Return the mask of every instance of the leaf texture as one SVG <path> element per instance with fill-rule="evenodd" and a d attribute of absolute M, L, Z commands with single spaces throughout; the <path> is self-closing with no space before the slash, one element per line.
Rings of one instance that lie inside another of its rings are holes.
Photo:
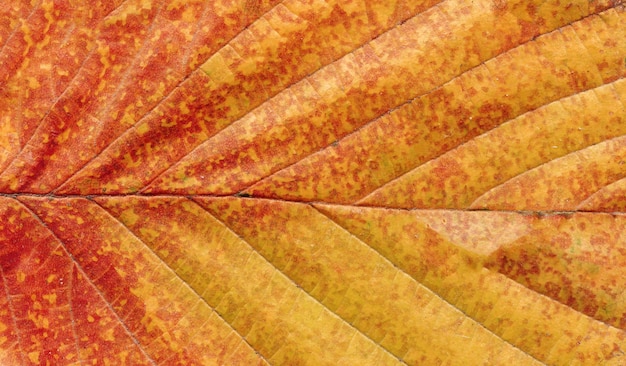
<path fill-rule="evenodd" d="M 105 0 L 94 2 L 43 0 L 8 2 L 0 8 L 0 359 L 2 365 L 621 365 L 626 363 L 626 218 L 624 214 L 626 185 L 626 8 L 622 1 L 457 0 L 329 1 L 287 0 L 183 1 Z"/>

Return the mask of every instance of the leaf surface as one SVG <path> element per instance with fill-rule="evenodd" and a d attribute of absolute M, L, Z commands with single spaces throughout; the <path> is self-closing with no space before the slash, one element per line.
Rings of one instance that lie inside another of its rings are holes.
<path fill-rule="evenodd" d="M 104 0 L 95 3 L 45 0 L 10 2 L 0 8 L 0 363 L 8 365 L 120 364 L 216 365 L 618 365 L 626 363 L 626 237 L 625 194 L 626 188 L 626 10 L 621 0 L 561 1 L 476 0 L 316 1 L 292 0 L 180 1 Z"/>

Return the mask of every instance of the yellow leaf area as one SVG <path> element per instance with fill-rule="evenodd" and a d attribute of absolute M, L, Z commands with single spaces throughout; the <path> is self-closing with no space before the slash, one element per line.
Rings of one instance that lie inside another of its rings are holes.
<path fill-rule="evenodd" d="M 626 365 L 626 7 L 621 0 L 388 0 L 231 0 L 95 0 L 6 1 L 0 8 L 0 365 L 8 365 L 516 365 Z"/>

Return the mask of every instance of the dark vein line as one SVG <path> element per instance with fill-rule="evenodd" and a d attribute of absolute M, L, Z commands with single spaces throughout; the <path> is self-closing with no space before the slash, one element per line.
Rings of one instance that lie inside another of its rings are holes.
<path fill-rule="evenodd" d="M 590 89 L 565 96 L 523 113 L 506 121 L 491 129 L 487 130 L 467 141 L 462 143 L 447 151 L 439 155 L 412 168 L 392 179 L 352 202 L 356 205 L 360 204 L 376 192 L 384 189 L 395 182 L 402 180 L 427 164 L 436 164 L 438 160 L 444 157 L 449 156 L 464 146 L 468 142 L 483 138 L 508 125 L 513 124 L 521 118 L 547 106 L 562 102 L 583 93 L 596 93 L 597 89 L 607 87 L 611 87 L 614 91 L 614 84 L 624 80 L 624 76 L 612 82 L 596 86 Z M 570 151 L 563 155 L 542 162 L 538 164 L 512 176 L 505 181 L 497 184 L 485 191 L 469 205 L 470 207 L 483 196 L 492 190 L 531 171 L 572 154 L 577 153 L 609 141 L 625 136 L 626 134 L 616 136 Z"/>
<path fill-rule="evenodd" d="M 180 88 L 183 83 L 191 77 L 195 72 L 202 72 L 197 70 L 211 57 L 216 54 L 225 47 L 229 46 L 231 41 L 247 30 L 252 23 L 250 23 L 243 28 L 220 48 L 211 54 L 206 56 L 206 58 L 199 60 L 196 68 L 190 72 L 183 75 L 177 83 L 172 89 L 150 108 L 140 116 L 139 115 L 134 124 L 130 126 L 113 140 L 99 152 L 89 159 L 85 161 L 82 165 L 63 181 L 58 184 L 51 192 L 56 192 L 73 177 L 88 167 L 92 161 L 96 159 L 113 146 L 117 141 L 122 139 L 130 133 L 130 131 L 135 129 L 137 125 L 144 121 L 148 117 L 165 102 L 172 96 L 174 92 Z M 274 8 L 269 8 L 263 16 L 272 10 Z M 283 0 L 275 6 L 282 4 L 285 0 Z M 198 34 L 194 34 L 194 38 Z"/>
<path fill-rule="evenodd" d="M 74 74 L 60 95 L 56 96 L 50 105 L 51 107 L 46 111 L 37 124 L 37 127 L 29 137 L 28 140 L 13 157 L 11 161 L 6 165 L 4 169 L 0 169 L 0 178 L 4 172 L 10 168 L 21 155 L 27 146 L 31 145 L 31 142 L 36 135 L 43 127 L 42 125 L 58 102 L 64 97 L 70 88 L 74 85 L 77 78 L 81 73 L 85 66 L 86 62 L 90 60 L 97 47 L 95 45 L 98 38 L 94 38 L 94 45 L 92 48 L 82 61 L 80 66 L 76 69 Z M 124 5 L 129 0 L 125 0 L 118 6 L 101 19 L 103 21 L 115 11 Z M 101 33 L 97 36 L 100 37 Z"/>
<path fill-rule="evenodd" d="M 340 319 L 352 328 L 355 332 L 360 334 L 367 339 L 374 345 L 383 350 L 393 358 L 396 359 L 404 365 L 407 364 L 396 355 L 380 344 L 372 339 L 369 335 L 357 328 L 350 322 L 345 319 L 334 311 L 325 306 L 318 298 L 312 295 L 296 282 L 287 274 L 279 268 L 274 265 L 272 261 L 267 258 L 261 253 L 246 239 L 242 236 L 229 225 L 214 215 L 207 209 L 195 201 L 189 200 L 199 207 L 217 221 L 221 223 L 229 231 L 247 245 L 255 253 L 265 260 L 276 272 L 281 274 L 286 279 L 295 287 L 299 289 L 299 294 L 308 296 L 310 298 L 324 309 L 335 316 Z"/>
<path fill-rule="evenodd" d="M 47 230 L 59 244 L 63 249 L 63 250 L 77 269 L 89 283 L 96 293 L 102 300 L 112 315 L 117 319 L 118 323 L 137 347 L 140 351 L 151 364 L 157 366 L 156 362 L 151 358 L 143 348 L 134 335 L 122 320 L 119 315 L 107 300 L 104 295 L 97 286 L 93 282 L 73 255 L 67 248 L 62 240 L 58 237 L 54 231 L 50 229 L 44 221 L 26 205 L 18 200 L 15 201 L 21 206 L 37 220 L 43 228 Z"/>
<path fill-rule="evenodd" d="M 536 166 L 514 176 L 492 187 L 485 191 L 472 202 L 469 206 L 472 207 L 494 191 L 500 189 L 510 183 L 514 182 L 515 180 L 522 179 L 531 174 L 552 164 L 558 164 L 564 160 L 568 160 L 578 154 L 582 154 L 601 147 L 607 143 L 613 141 L 622 140 L 626 137 L 626 133 L 582 148 L 570 152 L 566 154 L 544 162 Z M 577 205 L 588 199 L 592 195 L 613 183 L 624 178 L 624 173 L 622 177 L 598 188 L 596 191 L 590 194 L 577 203 Z"/>
<path fill-rule="evenodd" d="M 123 74 L 111 96 L 107 99 L 108 103 L 102 108 L 98 110 L 97 115 L 90 115 L 96 120 L 100 121 L 101 117 L 107 115 L 115 103 L 120 101 L 118 97 L 123 90 L 124 90 L 132 72 L 136 70 L 136 66 L 139 62 L 144 54 L 146 49 L 154 44 L 152 37 L 155 32 L 155 28 L 160 19 L 164 4 L 160 2 L 160 5 L 146 30 L 144 39 L 141 45 L 137 50 L 129 63 L 127 63 Z M 51 192 L 55 192 L 60 186 L 76 173 L 75 170 L 69 177 L 59 183 Z M 102 150 L 96 154 L 86 162 L 89 162 L 102 153 Z M 117 140 L 123 133 L 112 142 Z M 130 127 L 125 130 L 128 131 Z"/>
<path fill-rule="evenodd" d="M 371 119 L 351 132 L 340 138 L 336 141 L 341 141 L 352 136 L 358 134 L 367 127 L 379 123 L 383 117 L 400 111 L 404 108 L 409 106 L 418 99 L 429 95 L 447 85 L 455 81 L 462 76 L 484 66 L 488 72 L 494 72 L 488 68 L 488 62 L 496 59 L 526 45 L 536 43 L 536 39 L 542 37 L 558 32 L 561 32 L 561 28 L 568 27 L 585 19 L 596 16 L 614 8 L 610 8 L 603 12 L 590 14 L 571 23 L 563 25 L 559 28 L 537 36 L 530 41 L 518 45 L 510 49 L 486 59 L 479 64 L 466 70 L 437 86 L 423 93 L 409 99 L 382 114 Z M 411 168 L 374 189 L 355 199 L 352 202 L 357 204 L 371 195 L 371 194 L 395 181 L 400 179 L 427 163 L 435 160 L 450 152 L 455 150 L 459 147 L 463 146 L 469 141 L 465 141 L 460 144 L 429 159 L 423 162 L 419 162 Z M 303 157 L 251 182 L 244 190 L 250 189 L 256 184 L 271 178 L 280 172 L 285 171 L 314 155 L 323 154 L 331 144 L 319 148 L 321 149 Z M 571 94 L 564 96 L 552 101 L 547 101 L 542 105 L 540 105 L 502 122 L 490 129 L 484 131 L 479 135 L 474 138 L 488 133 L 509 122 L 510 122 L 523 115 L 534 111 L 552 103 L 574 96 L 584 91 L 579 90 Z M 610 84 L 609 83 L 604 83 L 593 88 L 595 89 Z"/>
<path fill-rule="evenodd" d="M 520 286 L 532 292 L 537 295 L 550 301 L 566 308 L 573 311 L 580 316 L 589 319 L 590 321 L 599 323 L 611 329 L 626 335 L 626 329 L 619 328 L 619 327 L 606 321 L 589 315 L 574 307 L 542 293 L 535 289 L 514 279 L 503 273 L 494 271 L 488 268 L 482 267 L 488 270 L 492 273 L 502 276 Z M 564 337 L 562 333 L 560 338 Z"/>
<path fill-rule="evenodd" d="M 2 278 L 4 288 L 8 303 L 8 309 L 11 315 L 11 318 L 13 322 L 13 326 L 15 330 L 19 351 L 19 356 L 21 360 L 21 364 L 25 366 L 24 353 L 22 344 L 20 328 L 18 328 L 17 323 L 15 311 L 12 300 L 11 301 L 11 296 L 5 275 L 2 267 L 0 263 L 0 275 Z"/>
<path fill-rule="evenodd" d="M 91 60 L 96 48 L 95 42 L 103 36 L 101 31 L 94 40 L 94 45 L 87 56 L 84 59 L 72 78 L 72 80 L 68 82 L 66 87 L 62 93 L 52 102 L 51 106 L 40 120 L 37 127 L 26 143 L 14 157 L 12 161 L 2 170 L 0 170 L 0 176 L 14 164 L 16 160 L 20 157 L 25 149 L 30 146 L 34 138 L 43 127 L 43 123 L 61 98 L 74 86 L 77 78 L 81 73 L 86 63 Z M 131 72 L 132 68 L 126 68 L 125 71 L 124 76 L 114 92 L 114 96 L 118 96 L 124 81 L 128 79 L 128 74 Z M 162 9 L 163 5 L 161 4 L 150 25 L 146 33 L 151 32 Z M 102 23 L 117 10 L 123 6 L 128 0 L 124 0 L 122 3 L 101 19 Z M 144 38 L 144 42 L 138 51 L 143 51 L 148 44 L 152 44 L 148 37 L 153 34 L 151 33 Z M 136 64 L 138 59 L 142 52 L 137 52 L 131 62 L 131 66 Z M 109 102 L 101 114 L 106 114 L 111 106 Z M 113 97 L 108 99 L 111 102 L 115 100 Z M 95 116 L 91 116 L 97 120 L 99 119 Z M 59 188 L 58 187 L 52 190 L 53 191 Z M 97 157 L 102 151 L 96 155 Z M 72 175 L 77 173 L 75 171 Z M 64 180 L 61 184 L 65 182 Z"/>
<path fill-rule="evenodd" d="M 287 85 L 283 85 L 284 89 L 276 92 L 260 103 L 232 121 L 221 129 L 217 131 L 196 146 L 184 155 L 171 163 L 168 167 L 164 168 L 154 175 L 154 177 L 146 182 L 140 191 L 142 192 L 149 188 L 152 183 L 160 178 L 176 167 L 182 161 L 191 155 L 202 146 L 212 141 L 216 136 L 225 131 L 234 124 L 238 122 L 265 104 L 271 99 L 283 93 L 287 92 L 289 88 L 295 84 L 308 80 L 313 75 L 324 68 L 332 66 L 337 62 L 347 56 L 361 49 L 380 37 L 392 31 L 406 22 L 439 5 L 441 3 L 437 3 L 429 8 L 417 13 L 410 18 L 404 21 L 399 23 L 396 27 L 392 27 L 372 38 L 362 44 L 355 47 L 350 51 L 333 59 L 327 64 L 310 71 L 299 79 L 290 81 Z M 263 177 L 250 184 L 251 185 L 264 178 Z M 312 89 L 319 95 L 315 88 Z M 397 107 L 389 111 L 390 112 L 397 108 Z M 287 8 L 287 10 L 292 11 Z"/>
<path fill-rule="evenodd" d="M 609 215 L 618 217 L 622 216 L 626 216 L 626 211 L 573 210 L 521 210 L 501 209 L 465 208 L 447 208 L 443 207 L 421 208 L 411 208 L 368 205 L 348 204 L 320 201 L 301 201 L 276 198 L 256 197 L 242 197 L 234 195 L 188 194 L 184 195 L 164 194 L 144 194 L 78 195 L 60 195 L 29 193 L 0 193 L 0 197 L 5 197 L 15 199 L 19 197 L 25 197 L 46 198 L 52 200 L 57 200 L 75 198 L 80 198 L 93 201 L 94 198 L 103 197 L 121 199 L 130 197 L 143 198 L 186 198 L 192 200 L 197 197 L 200 198 L 227 198 L 229 197 L 250 200 L 270 201 L 295 203 L 305 205 L 325 205 L 351 208 L 370 209 L 381 209 L 397 211 L 431 212 L 435 211 L 458 212 L 480 212 L 503 213 L 514 213 L 526 216 L 535 216 L 540 217 L 558 215 L 570 216 L 576 214 L 592 214 Z"/>
<path fill-rule="evenodd" d="M 625 178 L 620 178 L 598 189 L 583 200 L 578 202 L 577 207 L 583 206 L 592 199 L 596 196 L 600 194 L 608 188 L 608 187 L 616 185 L 620 181 L 624 181 Z M 615 89 L 615 87 L 612 88 L 613 93 L 621 106 L 623 111 L 626 111 L 626 105 L 623 103 L 619 93 Z M 610 84 L 612 85 L 623 79 L 621 78 Z M 625 134 L 621 136 L 626 136 Z"/>
<path fill-rule="evenodd" d="M 171 271 L 178 280 L 182 284 L 181 288 L 185 287 L 189 290 L 216 315 L 234 332 L 249 346 L 251 350 L 256 351 L 256 350 L 238 331 L 219 314 L 216 309 L 209 304 L 205 298 L 201 296 L 199 292 L 184 280 L 180 276 L 176 270 L 174 269 L 157 254 L 152 247 L 145 242 L 132 230 L 97 202 L 93 199 L 92 202 L 98 206 L 111 218 L 120 225 L 134 238 L 145 247 L 149 250 L 149 251 L 160 264 Z M 260 358 L 267 362 L 258 352 L 256 352 Z"/>
<path fill-rule="evenodd" d="M 37 124 L 37 126 L 30 136 L 26 142 L 14 156 L 12 160 L 6 165 L 4 169 L 0 169 L 0 177 L 15 164 L 16 161 L 22 154 L 27 147 L 30 146 L 32 141 L 39 131 L 44 128 L 43 122 L 47 120 L 48 115 L 51 113 L 55 113 L 53 109 L 59 101 L 60 99 L 64 97 L 70 87 L 79 75 L 81 70 L 84 68 L 86 62 L 88 61 L 95 50 L 95 48 L 90 51 L 90 53 L 83 59 L 82 63 L 77 70 L 72 79 L 67 85 L 63 92 L 58 96 L 55 99 L 51 104 L 50 108 L 46 111 Z"/>
<path fill-rule="evenodd" d="M 626 330 L 620 328 L 603 320 L 588 315 L 575 308 L 556 299 L 550 297 L 508 276 L 499 272 L 492 272 L 489 268 L 483 267 L 492 273 L 500 275 L 517 284 L 550 301 L 561 305 L 594 322 L 602 323 L 604 325 L 619 332 L 626 332 Z M 378 253 L 382 257 L 388 260 L 393 266 L 411 277 L 419 284 L 441 298 L 437 293 L 421 283 L 416 279 L 394 263 L 392 262 L 379 252 L 373 247 L 366 243 L 357 236 L 353 234 L 347 229 L 314 206 L 312 207 L 321 214 L 325 216 L 351 235 Z M 497 334 L 488 329 L 479 320 L 473 320 L 492 333 L 493 333 L 500 338 Z M 457 307 L 453 305 L 443 298 L 441 299 L 455 308 Z M 460 311 L 467 316 L 463 311 L 457 308 Z M 514 347 L 519 349 L 517 346 L 513 345 Z M 472 318 L 468 316 L 468 318 L 474 319 Z"/>
<path fill-rule="evenodd" d="M 611 187 L 619 187 L 620 182 L 626 182 L 626 178 L 622 177 L 624 178 L 618 179 L 600 188 L 581 201 L 579 201 L 576 207 L 583 207 L 593 200 L 595 198 L 601 195 L 611 189 Z"/>
<path fill-rule="evenodd" d="M 409 273 L 405 271 L 403 267 L 398 265 L 379 252 L 377 249 L 367 243 L 359 237 L 355 235 L 346 228 L 319 210 L 315 207 L 313 207 L 319 214 L 323 216 L 331 222 L 332 222 L 359 242 L 364 246 L 375 252 L 381 258 L 396 269 L 399 273 L 403 273 L 412 279 L 417 284 L 428 291 L 440 300 L 459 312 L 487 331 L 488 333 L 492 334 L 503 342 L 518 350 L 522 353 L 529 356 L 541 364 L 546 364 L 539 360 L 529 353 L 503 338 L 500 335 L 489 329 L 479 321 L 470 316 L 464 311 L 445 299 L 438 293 L 419 281 Z"/>
<path fill-rule="evenodd" d="M 41 129 L 43 129 L 43 122 L 47 120 L 47 116 L 51 113 L 57 104 L 75 84 L 75 82 L 80 75 L 87 62 L 91 60 L 97 48 L 95 45 L 96 41 L 102 37 L 102 30 L 98 35 L 98 37 L 94 39 L 94 45 L 87 56 L 84 59 L 72 78 L 72 80 L 68 82 L 66 87 L 62 93 L 52 102 L 51 106 L 40 120 L 37 127 L 33 132 L 29 139 L 15 156 L 12 161 L 8 164 L 4 170 L 0 170 L 0 176 L 13 165 L 27 147 L 31 145 L 34 138 Z M 117 10 L 128 1 L 124 0 L 121 4 L 110 12 L 104 17 L 102 19 L 102 23 Z M 161 8 L 160 7 L 149 29 L 153 28 L 154 22 L 159 14 Z M 120 82 L 114 95 L 118 95 L 122 83 Z M 143 50 L 146 44 L 148 42 L 147 37 L 140 50 Z M 136 59 L 139 55 L 135 54 L 135 58 L 131 64 L 136 64 Z M 126 76 L 130 71 L 127 67 L 125 74 Z M 94 116 L 91 116 L 95 119 L 98 119 Z M 110 107 L 110 103 L 106 106 Z"/>
<path fill-rule="evenodd" d="M 390 115 L 410 105 L 418 99 L 431 94 L 464 75 L 484 65 L 490 73 L 491 71 L 487 66 L 487 62 L 508 54 L 512 51 L 532 43 L 536 43 L 537 38 L 561 31 L 561 29 L 570 26 L 587 18 L 593 17 L 605 12 L 593 13 L 576 20 L 570 24 L 565 24 L 558 28 L 548 32 L 538 35 L 530 41 L 522 43 L 514 47 L 499 54 L 494 55 L 478 64 L 466 70 L 437 86 L 423 93 L 417 95 L 401 103 L 387 111 L 371 119 L 351 132 L 340 138 L 336 141 L 341 141 L 352 135 L 356 135 L 368 126 L 375 124 L 381 120 L 385 116 Z M 278 173 L 300 163 L 310 157 L 318 154 L 322 154 L 325 149 L 332 145 L 332 143 L 322 147 L 318 150 L 280 168 L 251 182 L 244 190 L 252 188 L 254 185 L 273 176 Z M 373 190 L 361 197 L 357 198 L 354 202 L 362 200 L 375 191 L 409 173 L 423 164 L 418 165 L 405 172 Z M 433 160 L 458 147 L 464 145 L 467 141 L 459 145 L 432 158 Z M 547 103 L 525 112 L 519 115 L 522 115 L 551 103 L 549 100 Z M 495 126 L 494 128 L 520 116 L 518 115 Z M 581 91 L 579 91 L 563 98 L 575 95 Z M 484 133 L 491 131 L 491 128 Z M 440 4 L 436 4 L 434 7 Z"/>
<path fill-rule="evenodd" d="M 484 131 L 470 140 L 465 141 L 458 145 L 426 161 L 419 163 L 412 168 L 381 185 L 353 201 L 353 202 L 358 204 L 372 195 L 376 192 L 383 189 L 393 183 L 401 180 L 421 167 L 428 163 L 435 162 L 440 158 L 454 151 L 479 137 L 485 136 L 486 135 L 509 123 L 513 123 L 519 118 L 523 116 L 534 112 L 549 105 L 574 97 L 582 93 L 590 92 L 600 88 L 612 85 L 616 82 L 625 79 L 622 75 L 619 79 L 606 83 L 603 80 L 603 83 L 589 89 L 576 91 L 574 93 L 566 95 L 551 101 L 547 101 L 543 104 L 511 118 L 490 129 Z M 539 165 L 547 163 L 545 162 Z M 578 149 L 583 150 L 584 148 Z M 519 175 L 525 172 L 518 174 Z"/>

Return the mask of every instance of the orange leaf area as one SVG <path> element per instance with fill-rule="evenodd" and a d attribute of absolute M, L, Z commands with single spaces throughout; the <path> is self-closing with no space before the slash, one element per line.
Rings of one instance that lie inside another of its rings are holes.
<path fill-rule="evenodd" d="M 0 10 L 0 365 L 625 365 L 626 358 L 626 7 L 621 0 L 401 0 L 385 1 L 231 0 L 95 0 L 8 1 Z"/>
<path fill-rule="evenodd" d="M 553 364 L 621 362 L 626 308 L 620 298 L 626 283 L 623 273 L 626 240 L 622 236 L 625 217 L 606 214 L 537 214 L 432 210 L 413 211 L 239 198 L 113 197 L 55 199 L 22 197 L 3 200 L 1 261 L 6 305 L 0 319 L 5 361 L 37 356 L 39 361 L 80 361 L 156 363 L 281 364 L 442 364 Z"/>

